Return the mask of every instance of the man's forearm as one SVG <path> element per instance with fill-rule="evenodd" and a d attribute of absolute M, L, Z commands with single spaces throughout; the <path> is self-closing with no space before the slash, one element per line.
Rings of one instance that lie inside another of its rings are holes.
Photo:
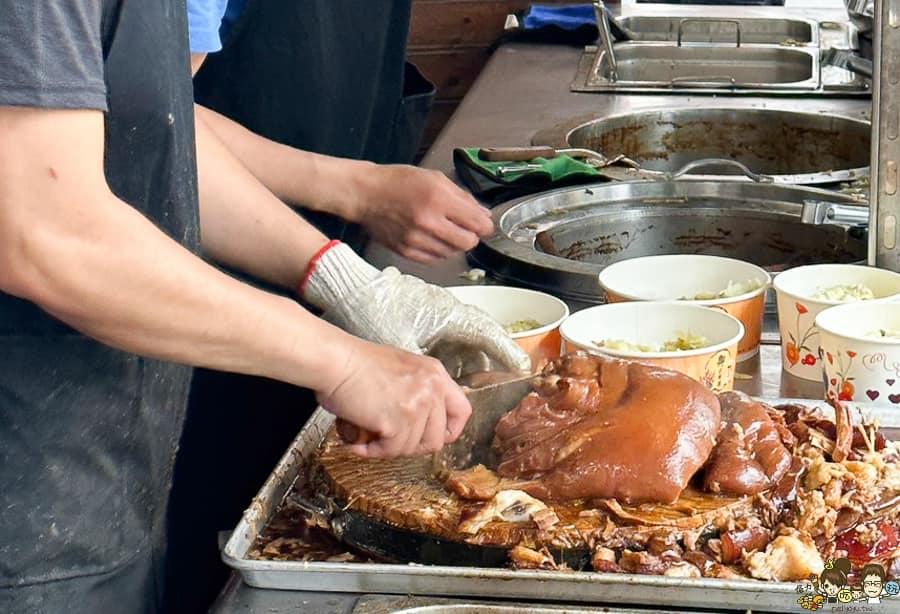
<path fill-rule="evenodd" d="M 85 334 L 130 352 L 215 369 L 260 375 L 310 387 L 331 377 L 314 353 L 303 350 L 344 334 L 303 310 L 296 302 L 252 288 L 220 272 L 176 244 L 125 204 L 114 200 L 105 205 L 103 219 L 86 219 L 98 240 L 90 240 L 81 235 L 49 238 L 39 251 L 45 258 L 31 264 L 47 273 L 37 292 L 29 298 Z M 54 251 L 49 243 L 62 244 Z"/>
<path fill-rule="evenodd" d="M 196 104 L 196 117 L 203 120 L 222 142 L 260 182 L 281 199 L 292 204 L 330 213 L 349 221 L 359 221 L 361 206 L 358 195 L 367 192 L 363 185 L 370 177 L 376 165 L 365 161 L 343 159 L 307 152 L 280 144 L 255 134 L 219 113 Z"/>
<path fill-rule="evenodd" d="M 371 238 L 404 257 L 420 262 L 429 263 L 473 248 L 481 238 L 490 235 L 494 230 L 490 212 L 441 172 L 404 165 L 380 165 L 313 154 L 279 144 L 256 135 L 223 116 L 203 107 L 195 106 L 198 123 L 205 123 L 249 171 L 284 202 L 334 214 L 348 221 L 361 223 Z"/>
<path fill-rule="evenodd" d="M 337 377 L 336 372 L 355 342 L 350 336 L 310 315 L 292 301 L 257 290 L 224 275 L 177 244 L 134 209 L 115 197 L 105 185 L 102 170 L 102 116 L 99 112 L 0 110 L 0 129 L 5 139 L 0 145 L 0 289 L 33 302 L 84 333 L 131 352 L 194 365 L 266 376 L 319 390 Z"/>
<path fill-rule="evenodd" d="M 197 117 L 196 129 L 201 221 L 201 236 L 205 253 L 217 261 L 262 279 L 292 290 L 296 289 L 313 255 L 329 240 L 275 196 L 253 176 L 209 127 L 204 117 Z"/>

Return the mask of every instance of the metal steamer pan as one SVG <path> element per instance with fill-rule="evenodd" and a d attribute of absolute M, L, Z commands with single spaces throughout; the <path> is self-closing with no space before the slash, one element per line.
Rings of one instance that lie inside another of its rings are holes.
<path fill-rule="evenodd" d="M 493 209 L 496 232 L 469 254 L 471 260 L 503 281 L 538 288 L 570 300 L 589 304 L 605 302 L 597 277 L 604 267 L 616 261 L 647 255 L 680 253 L 727 256 L 749 261 L 775 272 L 797 265 L 824 262 L 860 262 L 866 259 L 868 208 L 849 196 L 819 189 L 764 183 L 680 180 L 676 181 L 648 181 L 596 184 L 554 190 L 514 200 Z"/>

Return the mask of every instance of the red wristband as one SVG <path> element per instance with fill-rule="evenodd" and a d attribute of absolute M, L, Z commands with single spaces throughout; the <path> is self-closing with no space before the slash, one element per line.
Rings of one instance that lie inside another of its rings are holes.
<path fill-rule="evenodd" d="M 322 258 L 329 250 L 342 243 L 340 240 L 331 240 L 318 250 L 311 259 L 308 265 L 305 273 L 299 285 L 298 290 L 301 297 L 304 296 L 306 288 L 314 272 L 317 265 Z"/>

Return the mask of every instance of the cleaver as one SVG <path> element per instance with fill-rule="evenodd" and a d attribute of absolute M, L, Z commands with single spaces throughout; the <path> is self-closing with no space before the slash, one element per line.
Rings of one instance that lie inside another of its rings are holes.
<path fill-rule="evenodd" d="M 490 454 L 490 447 L 495 426 L 500 417 L 515 407 L 530 391 L 536 375 L 530 373 L 484 372 L 469 376 L 459 381 L 472 407 L 472 414 L 458 440 L 446 446 L 439 452 L 435 454 L 435 462 L 443 467 L 458 468 L 481 462 L 487 462 Z M 336 422 L 337 433 L 346 444 L 363 444 L 376 439 L 376 435 L 338 418 Z"/>

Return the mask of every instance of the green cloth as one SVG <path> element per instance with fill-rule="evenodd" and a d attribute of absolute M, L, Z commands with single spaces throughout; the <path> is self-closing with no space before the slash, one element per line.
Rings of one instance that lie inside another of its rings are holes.
<path fill-rule="evenodd" d="M 568 155 L 561 155 L 550 159 L 544 158 L 536 158 L 527 162 L 515 161 L 500 161 L 496 162 L 483 160 L 479 157 L 479 148 L 465 148 L 461 150 L 468 159 L 468 164 L 484 173 L 498 180 L 513 183 L 522 179 L 529 175 L 544 175 L 554 182 L 570 179 L 574 176 L 582 176 L 586 179 L 595 179 L 599 174 L 594 167 Z M 541 165 L 542 169 L 535 169 L 513 174 L 508 174 L 501 177 L 497 174 L 497 170 L 502 167 L 512 167 L 526 164 Z"/>
<path fill-rule="evenodd" d="M 475 195 L 490 201 L 497 201 L 559 187 L 595 182 L 606 179 L 594 167 L 570 156 L 562 155 L 550 159 L 544 158 L 536 158 L 527 162 L 519 161 L 486 161 L 479 157 L 480 147 L 472 148 L 456 148 L 453 153 L 455 168 L 459 177 Z M 500 176 L 497 172 L 500 167 L 522 166 L 527 164 L 540 165 L 541 169 L 532 169 Z"/>

